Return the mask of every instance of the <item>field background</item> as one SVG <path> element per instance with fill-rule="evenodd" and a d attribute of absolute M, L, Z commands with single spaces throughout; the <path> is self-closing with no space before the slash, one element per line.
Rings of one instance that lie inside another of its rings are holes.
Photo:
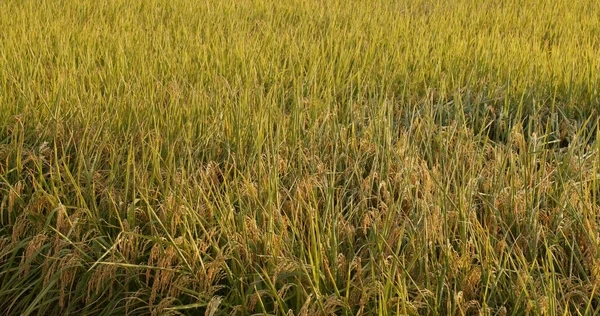
<path fill-rule="evenodd" d="M 600 178 L 598 110 L 600 106 L 600 2 L 595 0 L 455 0 L 371 0 L 249 0 L 33 1 L 0 0 L 0 313 L 7 315 L 107 315 L 246 314 L 309 315 L 481 314 L 485 315 L 560 314 L 595 314 L 600 312 Z"/>

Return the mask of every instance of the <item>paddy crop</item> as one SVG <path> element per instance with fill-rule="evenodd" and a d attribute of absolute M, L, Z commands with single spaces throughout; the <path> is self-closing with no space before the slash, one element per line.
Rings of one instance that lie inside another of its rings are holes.
<path fill-rule="evenodd" d="M 600 165 L 598 131 L 600 100 L 600 1 L 355 0 L 222 0 L 120 0 L 78 1 L 0 0 L 0 311 L 7 315 L 218 315 L 222 314 L 329 315 L 454 314 L 458 315 L 593 314 L 600 313 Z"/>

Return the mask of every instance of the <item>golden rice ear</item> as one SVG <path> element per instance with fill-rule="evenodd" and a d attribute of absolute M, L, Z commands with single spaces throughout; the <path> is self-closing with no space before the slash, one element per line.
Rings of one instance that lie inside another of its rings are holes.
<path fill-rule="evenodd" d="M 21 261 L 21 265 L 25 266 L 23 273 L 24 275 L 28 274 L 31 266 L 30 262 L 33 258 L 47 242 L 49 238 L 45 233 L 40 233 L 35 236 L 29 241 L 26 249 Z"/>
<path fill-rule="evenodd" d="M 95 267 L 95 270 L 90 279 L 88 284 L 87 291 L 86 302 L 90 303 L 92 296 L 101 293 L 99 292 L 109 286 L 109 296 L 112 296 L 113 286 L 116 280 L 117 276 L 118 267 L 114 265 L 110 264 L 100 264 Z M 114 262 L 114 257 L 110 259 Z"/>
<path fill-rule="evenodd" d="M 8 225 L 11 225 L 12 217 L 13 213 L 16 211 L 15 206 L 15 204 L 20 197 L 22 192 L 23 186 L 23 185 L 22 181 L 19 181 L 13 186 L 9 188 L 8 196 L 7 209 Z"/>
<path fill-rule="evenodd" d="M 73 286 L 75 285 L 76 276 L 80 265 L 79 261 L 80 259 L 77 255 L 73 254 L 69 254 L 62 258 L 59 262 L 57 269 L 60 274 L 60 279 L 59 306 L 64 309 L 71 299 Z"/>
<path fill-rule="evenodd" d="M 207 306 L 206 313 L 205 311 L 205 316 L 212 316 L 218 311 L 220 303 L 223 301 L 223 298 L 219 296 L 216 296 L 212 297 Z"/>
<path fill-rule="evenodd" d="M 298 316 L 306 316 L 310 315 L 309 312 L 312 300 L 312 294 L 308 296 L 299 311 Z"/>
<path fill-rule="evenodd" d="M 176 301 L 176 298 L 172 297 L 166 297 L 161 300 L 157 306 L 153 308 L 151 314 L 153 316 L 168 315 L 171 313 L 166 309 L 169 307 Z"/>
<path fill-rule="evenodd" d="M 32 226 L 27 213 L 22 213 L 22 214 L 18 216 L 12 228 L 12 232 L 11 237 L 13 244 L 15 244 L 28 234 Z"/>
<path fill-rule="evenodd" d="M 146 284 L 149 285 L 150 279 L 152 275 L 153 271 L 150 267 L 153 267 L 158 261 L 161 255 L 161 247 L 160 243 L 156 242 L 155 242 L 152 247 L 150 253 L 150 255 L 148 260 L 148 264 L 149 268 L 146 269 Z"/>
<path fill-rule="evenodd" d="M 66 236 L 68 235 L 71 228 L 72 228 L 72 224 L 69 218 L 69 216 L 67 212 L 67 208 L 61 203 L 60 202 L 58 206 L 56 209 L 56 227 L 57 231 L 61 233 L 62 235 Z"/>

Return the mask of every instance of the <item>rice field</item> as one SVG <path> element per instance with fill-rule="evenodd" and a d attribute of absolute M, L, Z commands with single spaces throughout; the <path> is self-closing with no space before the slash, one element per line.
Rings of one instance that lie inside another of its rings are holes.
<path fill-rule="evenodd" d="M 580 315 L 600 314 L 600 116 L 600 2 L 593 0 L 369 0 L 138 0 L 82 0 L 78 1 L 0 0 L 0 315 Z"/>

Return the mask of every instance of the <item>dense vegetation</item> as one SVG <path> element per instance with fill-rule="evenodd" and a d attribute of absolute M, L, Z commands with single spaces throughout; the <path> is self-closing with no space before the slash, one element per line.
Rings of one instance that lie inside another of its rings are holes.
<path fill-rule="evenodd" d="M 282 315 L 349 314 L 595 314 L 600 312 L 600 150 L 598 110 L 600 106 L 600 2 L 595 0 L 452 0 L 285 0 L 140 0 L 80 1 L 0 0 L 0 313 L 8 315 L 73 315 L 272 314 Z"/>

